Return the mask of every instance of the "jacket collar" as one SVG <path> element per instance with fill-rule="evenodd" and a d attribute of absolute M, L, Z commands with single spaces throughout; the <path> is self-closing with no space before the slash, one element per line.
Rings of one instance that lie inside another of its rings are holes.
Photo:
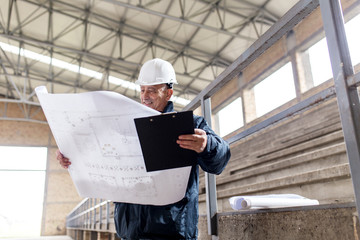
<path fill-rule="evenodd" d="M 173 112 L 174 111 L 173 108 L 173 102 L 172 101 L 168 101 L 167 104 L 162 112 L 163 113 Z"/>

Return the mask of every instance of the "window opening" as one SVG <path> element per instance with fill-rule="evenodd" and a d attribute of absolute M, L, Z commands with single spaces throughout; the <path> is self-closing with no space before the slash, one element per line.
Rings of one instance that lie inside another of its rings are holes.
<path fill-rule="evenodd" d="M 265 114 L 287 102 L 292 99 L 296 97 L 292 68 L 291 63 L 289 62 L 276 71 L 256 85 L 254 86 L 255 104 L 256 108 L 256 112 L 257 118 Z"/>
<path fill-rule="evenodd" d="M 324 38 L 312 46 L 308 49 L 310 65 L 311 73 L 313 78 L 314 86 L 317 86 L 333 77 L 332 72 L 330 59 L 326 38 Z"/>
<path fill-rule="evenodd" d="M 237 99 L 233 101 L 218 112 L 217 115 L 219 131 L 219 135 L 222 137 L 238 129 L 243 126 L 243 119 L 242 104 L 242 100 L 241 98 L 237 98 Z"/>
<path fill-rule="evenodd" d="M 346 23 L 345 26 L 346 35 L 348 43 L 351 59 L 352 63 L 354 66 L 360 63 L 360 47 L 359 42 L 360 40 L 358 32 L 358 28 L 360 24 L 360 14 L 355 17 Z"/>
<path fill-rule="evenodd" d="M 0 146 L 0 190 L 1 194 L 0 203 L 0 237 L 36 237 L 40 236 L 44 194 L 46 169 L 47 152 L 47 148 L 43 147 L 16 147 Z"/>

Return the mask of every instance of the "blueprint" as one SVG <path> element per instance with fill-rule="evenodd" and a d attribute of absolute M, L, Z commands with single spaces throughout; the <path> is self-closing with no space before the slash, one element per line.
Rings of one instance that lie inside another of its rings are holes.
<path fill-rule="evenodd" d="M 268 194 L 270 195 L 265 195 L 243 196 L 235 196 L 230 198 L 229 201 L 231 207 L 235 210 L 262 209 L 271 208 L 297 207 L 302 206 L 319 205 L 319 201 L 314 199 L 309 199 L 297 194 Z"/>
<path fill-rule="evenodd" d="M 165 205 L 179 201 L 184 197 L 190 173 L 191 167 L 187 167 L 151 172 L 146 172 L 145 164 L 135 126 L 134 118 L 151 116 L 161 114 L 157 111 L 149 108 L 118 93 L 106 91 L 100 91 L 71 94 L 49 94 L 45 86 L 35 88 L 36 93 L 58 147 L 63 154 L 70 159 L 72 163 L 69 168 L 70 175 L 80 196 L 94 198 L 99 198 L 119 202 L 156 205 Z"/>

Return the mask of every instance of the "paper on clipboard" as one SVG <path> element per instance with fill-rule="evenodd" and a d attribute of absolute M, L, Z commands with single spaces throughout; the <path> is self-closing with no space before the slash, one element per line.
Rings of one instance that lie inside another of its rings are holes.
<path fill-rule="evenodd" d="M 193 111 L 186 111 L 184 112 L 176 112 L 153 116 L 134 119 L 146 167 L 147 172 L 162 170 L 182 167 L 194 165 L 196 161 L 196 152 L 191 150 L 181 148 L 176 142 L 179 135 L 188 134 L 194 134 Z"/>

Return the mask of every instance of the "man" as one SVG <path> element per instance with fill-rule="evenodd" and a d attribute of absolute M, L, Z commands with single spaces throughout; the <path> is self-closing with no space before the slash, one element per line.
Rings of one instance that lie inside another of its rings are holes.
<path fill-rule="evenodd" d="M 115 203 L 114 219 L 118 236 L 124 239 L 197 239 L 198 207 L 199 164 L 204 171 L 215 174 L 220 174 L 225 167 L 230 157 L 229 145 L 212 131 L 202 116 L 194 116 L 194 134 L 184 135 L 179 136 L 177 142 L 180 147 L 192 150 L 198 153 L 197 158 L 192 167 L 185 196 L 183 199 L 176 203 L 163 206 L 143 205 L 127 203 Z M 141 86 L 141 91 L 140 95 L 141 103 L 149 107 L 164 113 L 173 111 L 173 103 L 169 101 L 173 93 L 172 85 L 176 83 L 175 71 L 169 62 L 157 58 L 148 61 L 142 66 L 137 83 Z M 57 158 L 62 166 L 66 168 L 71 164 L 68 158 L 64 157 L 58 150 Z"/>

